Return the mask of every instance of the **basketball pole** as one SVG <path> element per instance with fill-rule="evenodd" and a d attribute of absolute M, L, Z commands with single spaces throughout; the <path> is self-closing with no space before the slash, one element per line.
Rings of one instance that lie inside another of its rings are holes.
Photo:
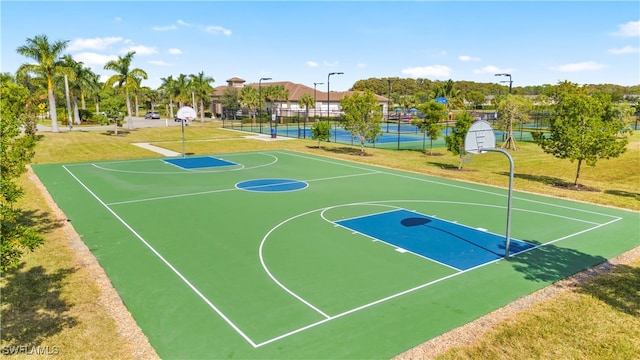
<path fill-rule="evenodd" d="M 506 150 L 499 148 L 488 148 L 480 150 L 480 153 L 487 151 L 488 152 L 499 152 L 504 154 L 508 159 L 510 163 L 510 172 L 508 194 L 507 218 L 506 233 L 505 258 L 509 258 L 510 233 L 511 223 L 512 192 L 513 187 L 514 171 L 514 162 L 512 157 Z"/>

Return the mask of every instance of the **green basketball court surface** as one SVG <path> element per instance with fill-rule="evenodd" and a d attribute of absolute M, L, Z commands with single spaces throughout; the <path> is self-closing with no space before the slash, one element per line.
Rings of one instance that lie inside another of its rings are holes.
<path fill-rule="evenodd" d="M 559 280 L 600 263 L 638 246 L 640 213 L 518 192 L 513 193 L 510 257 L 504 258 L 508 190 L 288 151 L 262 151 L 193 157 L 34 165 L 35 172 L 100 263 L 125 304 L 161 358 L 389 358 Z"/>

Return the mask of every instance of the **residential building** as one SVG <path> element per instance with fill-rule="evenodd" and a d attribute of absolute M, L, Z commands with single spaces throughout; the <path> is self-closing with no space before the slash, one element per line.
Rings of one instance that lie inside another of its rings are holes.
<path fill-rule="evenodd" d="M 308 94 L 313 97 L 315 92 L 316 107 L 309 109 L 309 116 L 326 117 L 328 113 L 331 117 L 338 116 L 340 112 L 340 107 L 339 102 L 345 95 L 355 93 L 352 91 L 343 92 L 331 91 L 327 97 L 327 92 L 319 89 L 299 84 L 288 81 L 252 83 L 245 84 L 245 80 L 238 77 L 233 77 L 227 80 L 227 85 L 219 86 L 215 88 L 215 94 L 211 95 L 212 103 L 212 113 L 217 114 L 222 114 L 222 106 L 220 102 L 220 98 L 229 87 L 239 88 L 239 90 L 245 86 L 250 86 L 255 88 L 282 85 L 288 93 L 288 101 L 278 102 L 271 104 L 263 103 L 263 108 L 269 112 L 273 109 L 278 116 L 288 117 L 295 116 L 304 116 L 306 109 L 299 104 L 300 99 L 304 94 Z M 382 96 L 376 95 L 384 114 L 387 114 L 388 99 Z"/>

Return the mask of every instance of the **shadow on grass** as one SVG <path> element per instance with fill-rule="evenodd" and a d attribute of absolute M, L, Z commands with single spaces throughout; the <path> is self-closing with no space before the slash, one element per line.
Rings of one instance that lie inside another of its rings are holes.
<path fill-rule="evenodd" d="M 1 317 L 3 322 L 1 326 L 3 342 L 6 342 L 6 346 L 38 346 L 47 338 L 77 324 L 76 319 L 68 315 L 71 305 L 61 298 L 61 290 L 68 276 L 76 270 L 70 268 L 57 270 L 49 275 L 43 267 L 39 266 L 24 270 L 24 263 L 17 269 L 3 274 L 2 303 Z"/>
<path fill-rule="evenodd" d="M 544 175 L 519 174 L 514 174 L 514 178 L 517 178 L 532 181 L 538 182 L 547 185 L 554 186 L 565 187 L 573 185 L 573 184 L 562 179 Z M 506 176 L 510 176 L 510 172 L 501 172 L 498 174 Z"/>
<path fill-rule="evenodd" d="M 593 256 L 571 249 L 562 248 L 552 245 L 546 245 L 533 250 L 518 254 L 509 258 L 509 261 L 514 264 L 514 269 L 524 274 L 524 278 L 531 281 L 552 283 L 561 280 L 579 272 L 587 269 L 607 261 L 607 259 L 599 256 Z"/>
<path fill-rule="evenodd" d="M 604 193 L 623 197 L 629 197 L 634 199 L 640 201 L 640 193 L 617 190 L 605 190 Z"/>
<path fill-rule="evenodd" d="M 119 128 L 117 135 L 114 130 L 107 130 L 101 134 L 111 136 L 125 136 L 129 134 L 129 131 L 127 130 L 120 130 Z"/>
<path fill-rule="evenodd" d="M 334 148 L 323 148 L 325 151 L 338 154 L 355 155 L 364 155 L 366 156 L 370 154 L 365 153 L 363 154 L 359 148 L 341 147 L 338 147 Z"/>
<path fill-rule="evenodd" d="M 587 294 L 600 300 L 612 307 L 622 312 L 636 317 L 640 317 L 640 277 L 640 268 L 636 268 L 626 265 L 614 265 L 612 269 L 608 274 L 595 278 L 581 286 L 579 290 L 580 293 Z"/>
<path fill-rule="evenodd" d="M 52 220 L 54 218 L 52 214 L 39 210 L 23 210 L 20 215 L 19 223 L 23 225 L 28 227 L 37 228 L 39 232 L 44 233 L 48 233 L 54 229 L 59 228 L 63 226 L 66 220 L 60 220 L 56 221 Z"/>
<path fill-rule="evenodd" d="M 463 165 L 460 169 L 457 164 L 452 164 L 437 162 L 428 162 L 429 165 L 435 166 L 446 170 L 465 171 L 476 171 L 476 170 L 463 167 L 465 166 Z"/>

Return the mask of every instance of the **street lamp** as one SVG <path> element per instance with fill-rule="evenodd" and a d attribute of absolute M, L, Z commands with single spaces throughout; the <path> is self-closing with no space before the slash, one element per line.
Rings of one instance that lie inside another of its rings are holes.
<path fill-rule="evenodd" d="M 387 134 L 389 131 L 390 113 L 390 102 L 392 87 L 392 81 L 389 77 L 388 81 L 389 89 L 388 93 L 387 120 Z"/>
<path fill-rule="evenodd" d="M 261 81 L 266 80 L 270 80 L 273 78 L 260 78 L 259 81 L 259 109 L 258 113 L 260 126 L 260 133 L 262 133 L 262 120 L 261 116 L 262 108 L 261 86 Z"/>
<path fill-rule="evenodd" d="M 511 74 L 507 73 L 498 73 L 500 74 L 495 74 L 495 76 L 504 76 L 509 77 L 509 80 L 507 81 L 500 81 L 503 83 L 509 83 L 509 92 L 511 95 L 512 89 L 512 83 Z"/>
<path fill-rule="evenodd" d="M 316 91 L 316 86 L 318 85 L 322 85 L 325 83 L 318 83 L 314 82 L 314 123 L 316 120 L 316 110 L 317 106 Z M 306 123 L 305 125 L 305 139 L 306 137 Z"/>
<path fill-rule="evenodd" d="M 327 81 L 327 110 L 328 108 L 327 117 L 327 122 L 329 121 L 330 111 L 330 76 L 333 75 L 340 75 L 345 74 L 342 72 L 332 72 L 328 74 Z M 336 125 L 334 122 L 334 142 L 336 141 L 337 135 Z"/>

